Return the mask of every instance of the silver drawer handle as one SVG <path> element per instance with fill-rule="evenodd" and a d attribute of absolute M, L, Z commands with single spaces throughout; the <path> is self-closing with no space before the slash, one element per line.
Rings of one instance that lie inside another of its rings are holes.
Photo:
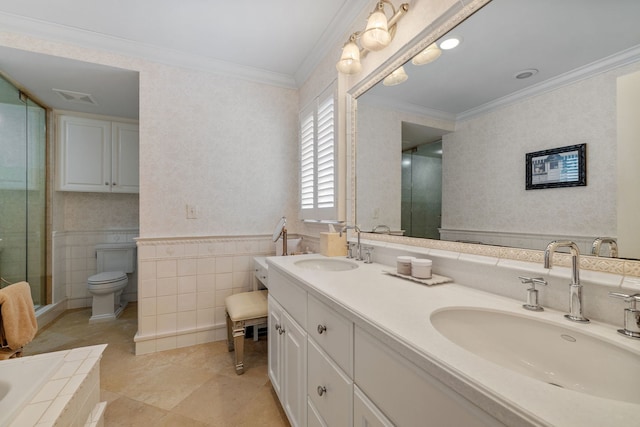
<path fill-rule="evenodd" d="M 318 324 L 320 325 L 317 326 L 317 330 L 318 334 L 322 334 L 327 330 L 326 326 Z"/>
<path fill-rule="evenodd" d="M 323 396 L 326 392 L 326 387 L 322 386 L 318 386 L 317 388 L 317 392 L 319 396 Z"/>

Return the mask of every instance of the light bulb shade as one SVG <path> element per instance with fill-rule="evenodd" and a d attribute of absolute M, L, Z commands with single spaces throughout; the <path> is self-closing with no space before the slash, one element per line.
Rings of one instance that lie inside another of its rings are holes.
<path fill-rule="evenodd" d="M 361 71 L 362 66 L 360 60 L 360 52 L 358 47 L 355 42 L 351 41 L 345 45 L 342 51 L 341 57 L 336 66 L 338 71 L 344 74 L 355 74 Z"/>
<path fill-rule="evenodd" d="M 414 65 L 424 65 L 434 61 L 439 58 L 442 52 L 438 46 L 434 43 L 419 53 L 411 60 Z"/>
<path fill-rule="evenodd" d="M 394 86 L 400 84 L 404 82 L 409 78 L 404 69 L 401 65 L 399 68 L 394 71 L 383 80 L 383 84 L 386 86 Z"/>
<path fill-rule="evenodd" d="M 391 38 L 388 29 L 388 23 L 386 15 L 381 10 L 376 10 L 369 16 L 366 28 L 362 34 L 360 39 L 363 47 L 371 51 L 378 51 L 389 45 Z"/>

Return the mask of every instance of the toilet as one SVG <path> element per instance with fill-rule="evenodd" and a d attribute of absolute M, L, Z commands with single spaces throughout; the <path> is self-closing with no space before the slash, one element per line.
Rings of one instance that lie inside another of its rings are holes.
<path fill-rule="evenodd" d="M 92 297 L 92 315 L 89 321 L 112 320 L 117 318 L 126 306 L 127 301 L 121 300 L 121 296 L 128 283 L 128 274 L 134 273 L 136 261 L 136 243 L 110 243 L 96 245 L 97 263 L 97 274 L 89 277 L 87 283 L 87 288 Z"/>

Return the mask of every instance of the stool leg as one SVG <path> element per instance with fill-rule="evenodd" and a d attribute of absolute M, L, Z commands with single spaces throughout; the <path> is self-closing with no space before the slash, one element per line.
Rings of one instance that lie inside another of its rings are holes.
<path fill-rule="evenodd" d="M 233 340 L 235 348 L 235 362 L 236 374 L 243 374 L 244 370 L 243 360 L 244 350 L 245 329 L 244 320 L 239 322 L 233 322 Z"/>
<path fill-rule="evenodd" d="M 234 343 L 232 331 L 232 322 L 228 313 L 226 311 L 227 336 L 228 352 L 234 351 Z"/>

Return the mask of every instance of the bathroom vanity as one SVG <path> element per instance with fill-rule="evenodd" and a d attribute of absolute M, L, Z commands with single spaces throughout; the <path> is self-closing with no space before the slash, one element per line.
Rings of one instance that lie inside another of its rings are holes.
<path fill-rule="evenodd" d="M 547 308 L 542 313 L 523 310 L 521 301 L 465 286 L 455 282 L 433 286 L 426 286 L 387 274 L 393 267 L 314 255 L 268 258 L 269 308 L 269 376 L 292 426 L 347 426 L 356 425 L 389 426 L 433 425 L 442 426 L 528 426 L 532 425 L 577 426 L 629 425 L 638 420 L 640 386 L 631 382 L 640 372 L 640 342 L 617 335 L 616 326 L 594 321 L 586 325 L 565 321 L 562 312 Z M 521 368 L 512 349 L 531 353 L 530 367 Z M 555 366 L 558 370 L 543 372 L 547 366 Z M 500 329 L 495 325 L 505 325 L 516 329 Z M 434 270 L 438 272 L 438 259 L 434 258 Z"/>

